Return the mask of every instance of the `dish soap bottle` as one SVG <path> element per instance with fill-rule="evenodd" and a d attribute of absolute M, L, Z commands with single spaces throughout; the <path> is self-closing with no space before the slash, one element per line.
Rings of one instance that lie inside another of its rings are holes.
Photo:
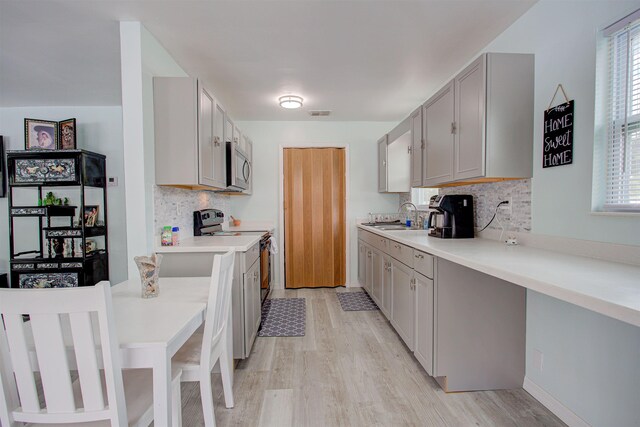
<path fill-rule="evenodd" d="M 172 230 L 170 226 L 164 226 L 161 235 L 161 245 L 164 246 L 172 246 Z"/>

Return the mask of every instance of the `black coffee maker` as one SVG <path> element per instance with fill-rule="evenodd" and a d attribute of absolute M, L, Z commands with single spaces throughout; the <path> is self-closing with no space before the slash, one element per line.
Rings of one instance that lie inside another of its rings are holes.
<path fill-rule="evenodd" d="M 437 195 L 430 198 L 429 208 L 433 210 L 429 216 L 429 235 L 441 238 L 474 238 L 474 232 L 473 195 Z"/>

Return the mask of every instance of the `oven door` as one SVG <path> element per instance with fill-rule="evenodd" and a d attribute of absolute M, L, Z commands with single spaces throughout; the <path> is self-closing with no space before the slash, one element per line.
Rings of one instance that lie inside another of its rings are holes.
<path fill-rule="evenodd" d="M 260 270 L 261 292 L 261 300 L 263 304 L 268 294 L 270 290 L 271 278 L 271 264 L 270 241 L 268 238 L 262 240 L 260 246 Z"/>

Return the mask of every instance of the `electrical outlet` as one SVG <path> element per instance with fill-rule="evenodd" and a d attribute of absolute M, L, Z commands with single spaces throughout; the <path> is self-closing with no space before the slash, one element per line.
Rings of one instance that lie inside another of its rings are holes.
<path fill-rule="evenodd" d="M 543 353 L 540 350 L 534 349 L 533 354 L 533 362 L 534 368 L 541 372 L 543 371 L 543 367 L 544 357 Z"/>
<path fill-rule="evenodd" d="M 502 200 L 507 202 L 507 203 L 500 205 L 500 210 L 506 214 L 511 215 L 512 213 L 512 208 L 513 202 L 512 197 L 508 197 L 510 198 L 506 198 Z"/>

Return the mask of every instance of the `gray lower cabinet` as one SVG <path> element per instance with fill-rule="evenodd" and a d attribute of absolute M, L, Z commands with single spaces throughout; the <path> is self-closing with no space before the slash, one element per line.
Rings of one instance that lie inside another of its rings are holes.
<path fill-rule="evenodd" d="M 249 356 L 251 349 L 256 337 L 260 325 L 261 317 L 260 279 L 260 265 L 259 261 L 255 261 L 251 267 L 243 274 L 244 294 L 244 304 L 245 320 L 246 324 L 244 330 L 244 340 L 245 344 L 244 348 L 245 358 Z"/>
<path fill-rule="evenodd" d="M 231 312 L 233 340 L 233 359 L 243 359 L 249 356 L 258 330 L 261 318 L 261 310 L 259 262 L 259 242 L 244 252 L 236 252 L 235 257 Z M 161 277 L 203 277 L 210 276 L 214 256 L 217 252 L 174 253 L 163 253 Z"/>
<path fill-rule="evenodd" d="M 366 289 L 366 284 L 365 280 L 366 280 L 365 274 L 366 268 L 366 245 L 363 241 L 359 239 L 358 242 L 358 281 L 360 285 Z"/>
<path fill-rule="evenodd" d="M 434 315 L 434 284 L 433 279 L 427 277 L 417 272 L 414 273 L 415 293 L 415 344 L 414 355 L 429 375 L 433 375 L 433 361 Z"/>
<path fill-rule="evenodd" d="M 526 292 L 524 288 L 438 257 L 436 266 L 435 309 L 434 371 L 433 375 L 446 392 L 522 388 L 525 372 Z"/>
<path fill-rule="evenodd" d="M 363 230 L 358 230 L 359 244 L 358 272 L 368 279 L 361 282 L 367 291 L 377 303 L 396 331 L 428 374 L 434 377 L 446 392 L 519 388 L 523 386 L 525 363 L 526 290 L 519 286 L 429 254 Z"/>
<path fill-rule="evenodd" d="M 371 296 L 372 290 L 373 277 L 372 258 L 372 248 L 369 246 L 365 246 L 366 255 L 365 264 L 365 288 Z"/>
<path fill-rule="evenodd" d="M 391 262 L 392 290 L 392 312 L 391 323 L 410 350 L 414 350 L 414 329 L 415 321 L 414 317 L 415 305 L 415 300 L 413 270 L 409 267 L 392 257 Z"/>
<path fill-rule="evenodd" d="M 383 275 L 383 259 L 382 255 L 380 251 L 376 249 L 371 249 L 371 264 L 372 272 L 371 276 L 372 280 L 370 289 L 371 291 L 371 296 L 374 301 L 379 306 L 381 306 L 382 297 Z"/>
<path fill-rule="evenodd" d="M 382 256 L 383 269 L 382 280 L 382 292 L 381 304 L 378 305 L 387 318 L 392 318 L 392 278 L 391 257 L 383 253 Z"/>

